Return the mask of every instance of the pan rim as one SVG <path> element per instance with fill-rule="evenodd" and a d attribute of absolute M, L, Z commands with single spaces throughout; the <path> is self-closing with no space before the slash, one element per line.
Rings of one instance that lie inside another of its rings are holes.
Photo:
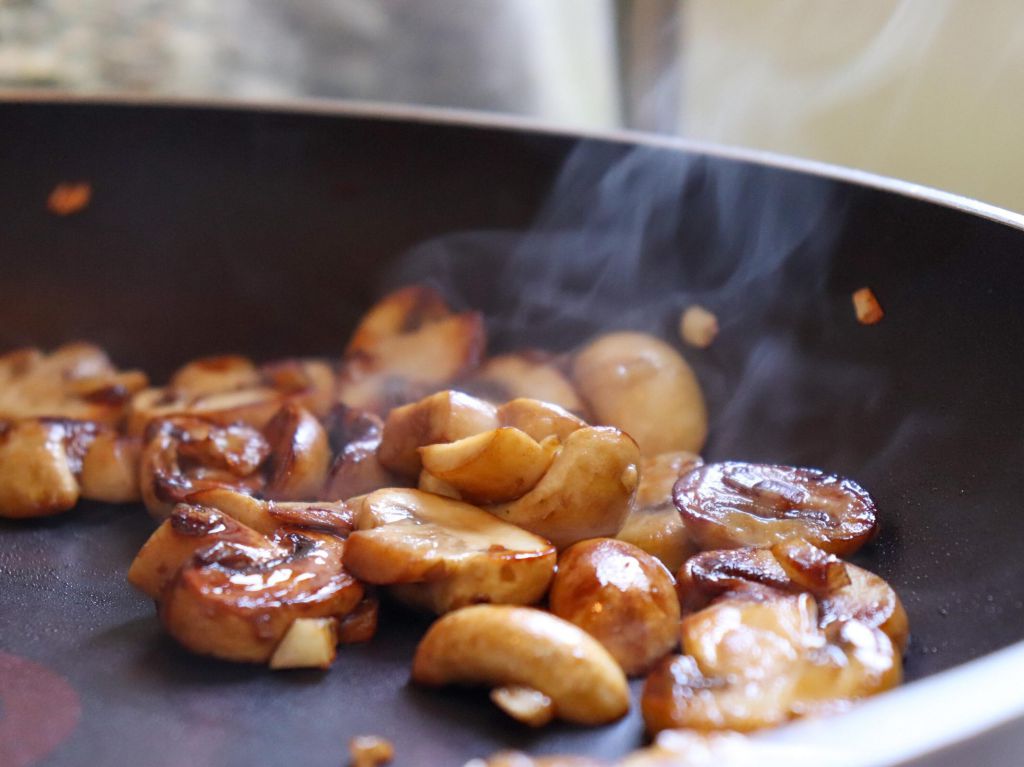
<path fill-rule="evenodd" d="M 267 98 L 243 99 L 209 96 L 154 95 L 142 93 L 81 93 L 55 90 L 17 89 L 0 88 L 0 105 L 15 104 L 130 106 L 173 109 L 182 108 L 244 112 L 331 116 L 361 119 L 384 119 L 398 121 L 539 133 L 556 137 L 589 139 L 667 149 L 756 164 L 820 177 L 884 191 L 950 208 L 1024 231 L 1024 215 L 986 202 L 914 182 L 837 164 L 741 146 L 624 129 L 603 129 L 568 126 L 532 117 L 467 109 L 365 100 L 304 97 L 281 99 Z"/>
<path fill-rule="evenodd" d="M 841 716 L 797 723 L 757 737 L 794 748 L 787 758 L 795 767 L 802 765 L 898 765 L 939 755 L 948 747 L 981 740 L 995 728 L 1011 724 L 1024 734 L 1024 687 L 1013 681 L 1024 677 L 1024 640 L 858 704 Z M 315 99 L 311 98 L 243 100 L 209 97 L 154 96 L 149 94 L 69 93 L 50 91 L 0 89 L 0 104 L 84 105 L 163 108 L 186 108 L 240 112 L 331 116 L 459 126 L 598 140 L 679 151 L 744 162 L 830 179 L 928 202 L 1024 231 L 1024 215 L 956 194 L 862 170 L 759 150 L 626 130 L 577 129 L 527 117 L 430 106 L 416 106 L 370 101 Z"/>

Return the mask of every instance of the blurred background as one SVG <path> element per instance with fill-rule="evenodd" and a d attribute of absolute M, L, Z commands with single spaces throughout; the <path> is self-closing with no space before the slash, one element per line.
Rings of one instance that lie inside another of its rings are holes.
<path fill-rule="evenodd" d="M 1013 0 L 527 0 L 0 0 L 0 88 L 249 99 L 333 98 L 437 105 L 529 116 L 571 127 L 639 129 L 779 152 L 851 166 L 926 184 L 1024 212 L 1024 185 L 1019 180 L 1024 153 L 1018 134 L 1024 122 L 1024 6 Z"/>

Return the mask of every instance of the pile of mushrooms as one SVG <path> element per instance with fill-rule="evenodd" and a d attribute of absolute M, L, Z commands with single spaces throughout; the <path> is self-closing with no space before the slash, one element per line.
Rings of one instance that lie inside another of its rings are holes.
<path fill-rule="evenodd" d="M 614 332 L 597 337 L 573 354 L 555 355 L 529 350 L 486 358 L 483 318 L 478 312 L 455 313 L 430 287 L 410 286 L 385 297 L 364 317 L 338 363 L 296 358 L 263 365 L 235 356 L 204 358 L 182 367 L 164 387 L 150 388 L 144 374 L 117 371 L 98 348 L 75 344 L 46 356 L 32 349 L 0 357 L 0 516 L 30 516 L 67 511 L 79 497 L 124 502 L 141 499 L 160 524 L 130 565 L 129 582 L 153 599 L 167 632 L 192 652 L 277 668 L 328 667 L 341 644 L 369 640 L 377 628 L 379 595 L 437 615 L 412 658 L 412 680 L 424 686 L 486 686 L 494 703 L 514 719 L 537 728 L 556 718 L 585 726 L 614 722 L 631 707 L 627 677 L 646 676 L 641 705 L 648 731 L 747 732 L 841 707 L 899 683 L 909 625 L 897 595 L 880 577 L 843 561 L 878 531 L 872 498 L 854 482 L 812 469 L 738 463 L 704 464 L 699 455 L 708 431 L 703 395 L 692 369 L 672 345 L 642 332 Z M 579 764 L 503 754 L 486 764 Z M 623 764 L 656 764 L 662 744 Z"/>

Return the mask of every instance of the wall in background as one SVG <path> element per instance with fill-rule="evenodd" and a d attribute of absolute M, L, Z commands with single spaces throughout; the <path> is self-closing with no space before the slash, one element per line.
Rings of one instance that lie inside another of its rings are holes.
<path fill-rule="evenodd" d="M 685 0 L 683 26 L 683 88 L 681 131 L 691 137 L 770 150 L 856 167 L 937 187 L 1024 212 L 1024 6 L 1017 0 L 816 0 Z"/>

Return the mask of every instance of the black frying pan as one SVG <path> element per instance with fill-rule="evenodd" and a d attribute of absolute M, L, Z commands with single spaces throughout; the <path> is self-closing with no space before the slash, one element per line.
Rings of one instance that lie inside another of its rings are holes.
<path fill-rule="evenodd" d="M 1024 426 L 1024 234 L 1008 214 L 966 211 L 918 190 L 909 194 L 777 165 L 619 139 L 587 138 L 433 118 L 135 105 L 5 103 L 0 112 L 0 349 L 26 344 L 49 347 L 77 337 L 101 342 L 120 365 L 142 367 L 159 379 L 189 357 L 232 350 L 264 359 L 303 354 L 338 355 L 359 313 L 386 288 L 417 278 L 436 282 L 454 302 L 488 311 L 494 349 L 530 344 L 566 349 L 602 327 L 638 327 L 673 337 L 678 311 L 695 300 L 717 311 L 723 331 L 711 350 L 687 353 L 708 393 L 713 428 L 705 456 L 814 465 L 851 476 L 871 490 L 880 509 L 883 532 L 857 559 L 890 580 L 904 599 L 914 632 L 905 665 L 908 680 L 927 677 L 1024 639 L 1021 479 Z M 154 525 L 141 508 L 85 504 L 65 516 L 40 522 L 0 524 L 0 754 L 36 754 L 59 741 L 46 765 L 339 765 L 349 736 L 372 731 L 395 741 L 399 764 L 455 764 L 506 746 L 616 756 L 641 743 L 642 722 L 636 714 L 596 731 L 557 726 L 535 733 L 508 721 L 477 692 L 423 691 L 407 685 L 410 657 L 426 620 L 396 607 L 386 609 L 379 637 L 368 646 L 346 648 L 330 673 L 277 673 L 191 657 L 162 636 L 151 604 L 125 584 L 125 568 Z M 78 215 L 55 217 L 44 204 L 55 183 L 91 182 L 93 201 Z M 879 296 L 887 317 L 873 328 L 856 323 L 849 295 L 866 284 Z M 40 706 L 34 719 L 18 720 L 29 703 Z"/>

